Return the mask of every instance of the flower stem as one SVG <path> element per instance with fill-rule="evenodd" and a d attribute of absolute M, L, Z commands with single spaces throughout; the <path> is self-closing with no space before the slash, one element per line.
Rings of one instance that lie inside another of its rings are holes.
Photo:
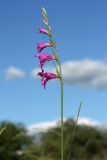
<path fill-rule="evenodd" d="M 64 93 L 63 89 L 64 83 L 63 85 L 63 80 L 61 77 L 61 160 L 64 160 L 64 136 L 63 132 L 64 128 L 63 115 L 63 110 L 64 108 L 63 103 L 64 97 L 63 99 L 64 96 L 63 91 Z"/>

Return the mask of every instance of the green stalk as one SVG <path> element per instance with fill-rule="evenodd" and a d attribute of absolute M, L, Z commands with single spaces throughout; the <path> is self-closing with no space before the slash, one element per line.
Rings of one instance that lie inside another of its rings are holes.
<path fill-rule="evenodd" d="M 65 159 L 64 158 L 64 152 L 63 154 L 64 150 L 64 139 L 63 136 L 64 138 L 63 132 L 64 128 L 63 115 L 63 107 L 64 109 L 63 104 L 63 81 L 61 79 L 61 160 Z"/>
<path fill-rule="evenodd" d="M 64 110 L 63 112 L 64 108 L 64 103 L 63 105 L 64 97 L 64 88 L 63 90 L 64 85 L 62 77 L 61 65 L 60 64 L 60 68 L 61 82 L 61 160 L 64 160 L 64 132 L 63 134 L 64 130 L 64 123 L 63 119 L 64 115 L 63 117 Z"/>

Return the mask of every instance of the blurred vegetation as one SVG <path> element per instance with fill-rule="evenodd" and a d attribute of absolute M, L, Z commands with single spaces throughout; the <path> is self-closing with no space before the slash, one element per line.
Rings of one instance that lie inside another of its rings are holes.
<path fill-rule="evenodd" d="M 45 133 L 40 134 L 40 138 L 39 140 L 35 138 L 37 136 L 29 136 L 25 127 L 21 124 L 16 124 L 4 121 L 0 123 L 0 160 L 60 160 L 60 127 L 57 127 L 49 130 Z M 79 125 L 77 126 L 75 136 L 73 142 L 72 139 L 72 135 L 74 124 L 74 120 L 70 119 L 65 122 L 64 127 L 64 160 L 107 160 L 107 131 L 101 131 L 95 128 L 87 126 Z M 39 136 L 38 134 L 37 137 Z"/>

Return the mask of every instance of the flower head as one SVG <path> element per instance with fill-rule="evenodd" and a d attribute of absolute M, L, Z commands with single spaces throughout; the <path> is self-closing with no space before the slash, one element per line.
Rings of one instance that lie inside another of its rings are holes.
<path fill-rule="evenodd" d="M 40 52 L 46 47 L 48 47 L 52 46 L 50 42 L 45 43 L 43 42 L 39 42 L 37 45 L 37 51 Z"/>
<path fill-rule="evenodd" d="M 50 72 L 44 72 L 44 71 L 43 69 L 41 73 L 40 71 L 37 75 L 39 75 L 41 78 L 42 76 L 41 83 L 44 88 L 45 89 L 47 81 L 50 80 L 57 78 L 59 78 L 59 76 Z"/>
<path fill-rule="evenodd" d="M 47 53 L 42 53 L 44 54 L 39 54 L 34 57 L 40 58 L 38 59 L 40 60 L 39 67 L 42 68 L 44 64 L 44 63 L 48 61 L 55 60 L 55 56 L 52 55 Z"/>
<path fill-rule="evenodd" d="M 40 33 L 48 34 L 48 31 L 47 30 L 40 27 L 39 30 Z"/>

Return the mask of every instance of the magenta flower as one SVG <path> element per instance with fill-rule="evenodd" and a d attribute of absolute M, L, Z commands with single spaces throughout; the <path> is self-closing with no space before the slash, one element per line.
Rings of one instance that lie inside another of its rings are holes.
<path fill-rule="evenodd" d="M 42 68 L 44 64 L 44 63 L 48 61 L 55 60 L 55 56 L 52 55 L 47 53 L 42 53 L 44 54 L 39 54 L 34 57 L 40 58 L 38 59 L 40 60 L 39 67 Z"/>
<path fill-rule="evenodd" d="M 39 30 L 40 33 L 48 34 L 48 31 L 47 30 L 40 27 Z"/>
<path fill-rule="evenodd" d="M 41 78 L 42 76 L 41 83 L 44 88 L 45 89 L 47 81 L 50 80 L 57 78 L 59 78 L 59 76 L 50 72 L 44 72 L 44 71 L 43 69 L 41 73 L 40 71 L 37 75 L 39 75 Z"/>
<path fill-rule="evenodd" d="M 43 42 L 39 42 L 37 45 L 37 51 L 40 52 L 46 47 L 48 47 L 52 46 L 50 42 L 45 43 Z"/>

